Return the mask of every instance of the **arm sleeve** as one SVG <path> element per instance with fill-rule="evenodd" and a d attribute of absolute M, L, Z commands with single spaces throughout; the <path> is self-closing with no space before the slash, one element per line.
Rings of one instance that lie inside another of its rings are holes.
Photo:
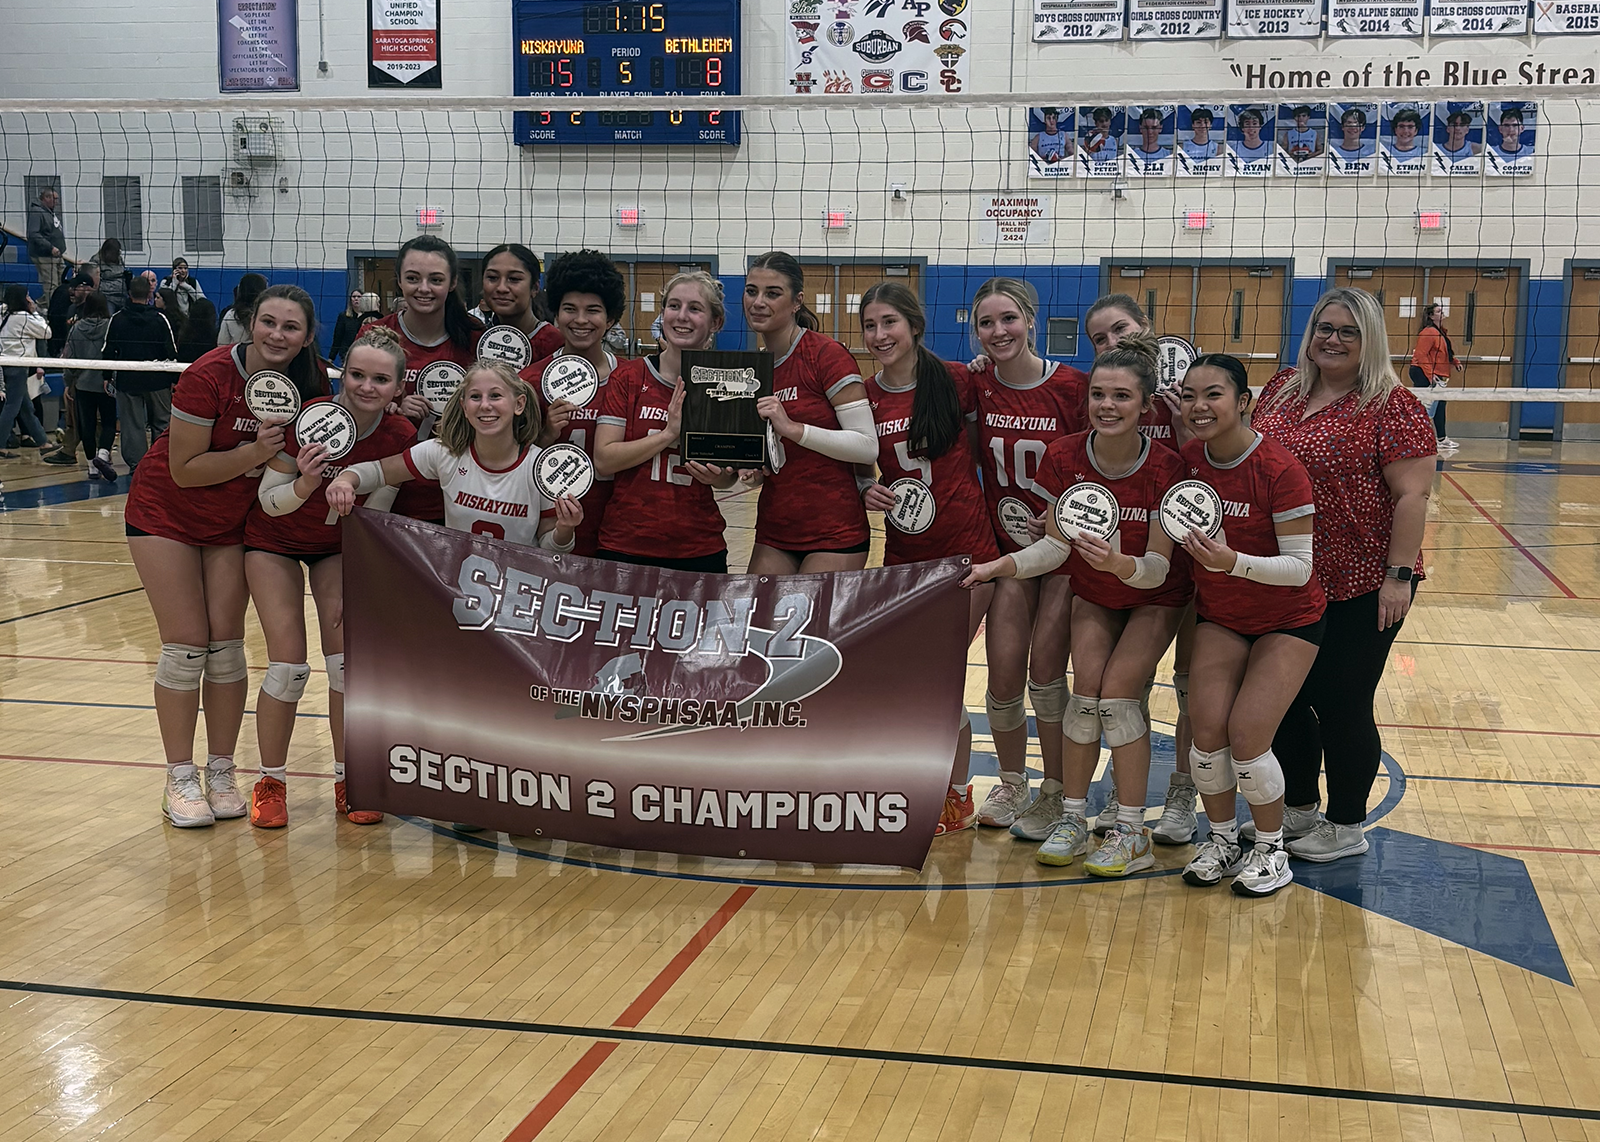
<path fill-rule="evenodd" d="M 296 493 L 295 488 L 299 472 L 283 473 L 269 464 L 263 470 L 258 491 L 258 499 L 267 515 L 282 516 L 291 514 L 307 501 Z"/>
<path fill-rule="evenodd" d="M 1121 580 L 1127 586 L 1140 590 L 1154 590 L 1164 583 L 1170 570 L 1170 561 L 1157 552 L 1147 552 L 1143 555 L 1134 557 L 1135 569 L 1133 574 Z"/>
<path fill-rule="evenodd" d="M 576 540 L 576 532 L 564 545 L 556 542 L 555 535 L 556 529 L 552 527 L 539 535 L 538 546 L 543 549 L 563 553 L 569 553 L 574 549 Z"/>
<path fill-rule="evenodd" d="M 1031 578 L 1053 571 L 1065 562 L 1070 554 L 1070 546 L 1047 534 L 1036 542 L 1010 554 L 1016 567 L 1016 578 Z"/>
<path fill-rule="evenodd" d="M 383 475 L 381 461 L 368 461 L 348 466 L 345 471 L 355 476 L 357 481 L 355 490 L 357 495 L 371 495 L 387 486 Z M 407 463 L 415 473 L 416 469 L 410 462 L 410 454 L 406 453 Z"/>
<path fill-rule="evenodd" d="M 1296 587 L 1305 585 L 1310 579 L 1313 569 L 1313 534 L 1307 533 L 1302 535 L 1278 536 L 1280 554 L 1273 556 L 1249 555 L 1236 552 L 1236 564 L 1228 574 L 1268 585 Z"/>
<path fill-rule="evenodd" d="M 849 463 L 870 464 L 877 460 L 878 446 L 870 403 L 864 399 L 837 406 L 836 411 L 841 427 L 837 429 L 823 429 L 811 424 L 804 425 L 800 442 L 802 446 L 834 459 Z"/>

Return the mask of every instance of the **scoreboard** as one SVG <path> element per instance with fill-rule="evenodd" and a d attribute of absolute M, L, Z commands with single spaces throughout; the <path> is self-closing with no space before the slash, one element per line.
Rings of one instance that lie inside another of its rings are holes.
<path fill-rule="evenodd" d="M 587 3 L 570 0 L 513 0 L 515 46 L 514 93 L 520 96 L 654 96 L 736 94 L 740 92 L 740 0 L 664 0 L 658 3 Z M 517 112 L 514 127 L 515 142 L 522 145 L 599 144 L 738 145 L 739 113 L 719 111 L 673 111 L 654 101 L 652 110 L 561 111 Z"/>

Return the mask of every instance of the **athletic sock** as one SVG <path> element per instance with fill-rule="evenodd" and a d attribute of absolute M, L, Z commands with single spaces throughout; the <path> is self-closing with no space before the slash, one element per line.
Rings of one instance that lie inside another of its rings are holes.
<path fill-rule="evenodd" d="M 214 755 L 208 754 L 207 759 L 207 769 L 230 768 L 234 768 L 234 758 L 230 755 Z"/>
<path fill-rule="evenodd" d="M 282 783 L 286 783 L 286 766 L 274 768 L 263 766 L 259 769 L 262 777 L 270 777 Z"/>
<path fill-rule="evenodd" d="M 334 776 L 336 781 L 345 781 L 345 765 L 341 762 L 334 762 Z M 952 788 L 956 788 L 954 785 Z"/>
<path fill-rule="evenodd" d="M 1239 830 L 1236 818 L 1231 818 L 1225 821 L 1212 821 L 1210 827 L 1212 834 L 1228 842 L 1237 844 L 1239 839 Z"/>
<path fill-rule="evenodd" d="M 168 762 L 167 769 L 169 778 L 181 778 L 191 776 L 197 776 L 198 771 L 191 759 L 175 763 Z"/>
<path fill-rule="evenodd" d="M 1257 843 L 1265 844 L 1271 848 L 1283 848 L 1283 831 L 1281 827 L 1273 832 L 1257 829 Z"/>
<path fill-rule="evenodd" d="M 1013 786 L 1024 786 L 1028 783 L 1026 773 L 1014 773 L 1010 771 L 1000 770 L 1000 776 L 1001 780 Z"/>
<path fill-rule="evenodd" d="M 1136 831 L 1144 826 L 1144 810 L 1142 806 L 1123 805 L 1119 803 L 1117 821 L 1118 825 L 1126 825 Z"/>
<path fill-rule="evenodd" d="M 1087 802 L 1087 797 L 1078 798 L 1063 797 L 1063 812 L 1080 816 L 1086 816 Z"/>
<path fill-rule="evenodd" d="M 949 787 L 949 794 L 958 798 L 964 797 L 968 788 L 964 785 L 958 785 L 952 782 Z M 343 765 L 336 765 L 336 780 L 343 780 L 342 769 Z"/>

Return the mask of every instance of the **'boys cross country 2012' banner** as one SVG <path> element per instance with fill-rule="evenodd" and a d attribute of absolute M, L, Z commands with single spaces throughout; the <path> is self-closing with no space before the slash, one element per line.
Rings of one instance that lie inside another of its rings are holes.
<path fill-rule="evenodd" d="M 476 824 L 511 833 L 607 846 L 715 856 L 825 863 L 923 864 L 943 803 L 962 703 L 969 602 L 959 585 L 967 560 L 955 559 L 846 573 L 789 577 L 698 575 L 555 554 L 361 509 L 344 524 L 347 773 L 352 803 L 364 808 Z"/>

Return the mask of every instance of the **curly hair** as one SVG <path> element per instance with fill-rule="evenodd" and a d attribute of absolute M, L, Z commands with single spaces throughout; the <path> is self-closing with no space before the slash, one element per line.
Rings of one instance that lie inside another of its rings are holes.
<path fill-rule="evenodd" d="M 627 302 L 627 290 L 624 278 L 613 262 L 604 254 L 594 250 L 583 249 L 558 255 L 546 269 L 544 295 L 552 312 L 559 313 L 563 298 L 568 293 L 587 293 L 599 297 L 604 305 L 608 320 L 614 323 L 625 313 Z"/>

